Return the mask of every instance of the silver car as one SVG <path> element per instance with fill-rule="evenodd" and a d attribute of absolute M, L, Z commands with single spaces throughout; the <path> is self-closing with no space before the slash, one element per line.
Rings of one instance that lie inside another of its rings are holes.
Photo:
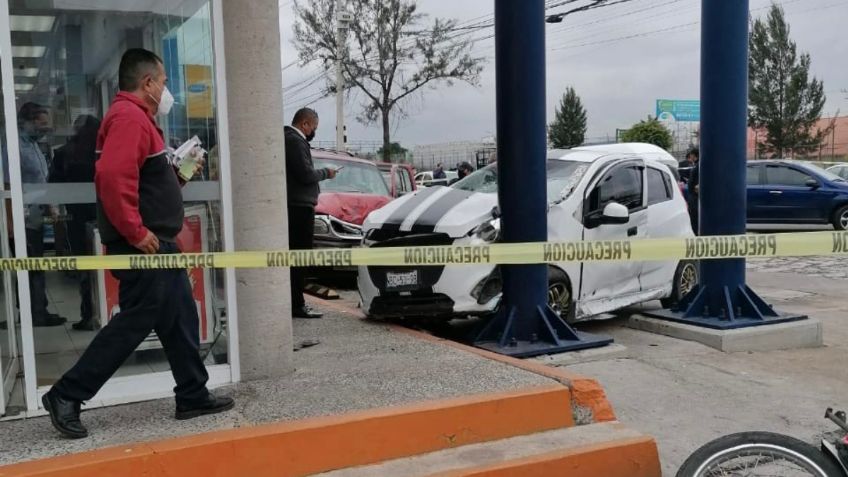
<path fill-rule="evenodd" d="M 827 169 L 828 171 L 837 175 L 844 179 L 848 180 L 848 164 L 837 164 Z"/>

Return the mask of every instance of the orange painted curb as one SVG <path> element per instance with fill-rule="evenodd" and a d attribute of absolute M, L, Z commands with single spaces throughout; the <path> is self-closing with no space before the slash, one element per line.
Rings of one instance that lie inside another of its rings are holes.
<path fill-rule="evenodd" d="M 569 406 L 571 400 L 570 391 L 560 384 L 516 391 L 457 398 L 306 420 L 213 432 L 154 442 L 112 448 L 0 467 L 0 477 L 16 476 L 39 477 L 178 477 L 198 475 L 208 476 L 297 477 L 338 469 L 369 464 L 456 447 L 573 426 L 574 422 Z"/>
<path fill-rule="evenodd" d="M 496 464 L 475 469 L 466 469 L 436 474 L 429 477 L 559 477 L 563 476 L 574 477 L 661 477 L 662 475 L 656 443 L 651 437 L 615 440 L 596 445 L 580 447 Z"/>
<path fill-rule="evenodd" d="M 536 362 L 514 358 L 434 336 L 426 332 L 415 330 L 391 323 L 382 323 L 395 330 L 424 340 L 445 345 L 530 372 L 545 377 L 555 380 L 569 387 L 572 392 L 573 405 L 582 408 L 591 410 L 594 423 L 615 421 L 616 417 L 613 409 L 606 396 L 602 387 L 596 380 L 574 373 L 562 368 L 552 367 Z M 333 303 L 311 298 L 312 303 L 363 319 L 367 318 L 361 310 L 349 307 L 340 303 Z"/>

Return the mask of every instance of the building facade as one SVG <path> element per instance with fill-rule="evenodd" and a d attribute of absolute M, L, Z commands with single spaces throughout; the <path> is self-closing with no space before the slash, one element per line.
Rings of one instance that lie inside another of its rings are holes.
<path fill-rule="evenodd" d="M 447 169 L 453 169 L 463 162 L 467 162 L 477 167 L 486 164 L 488 159 L 496 149 L 495 139 L 491 138 L 478 141 L 462 141 L 425 145 L 419 145 L 414 147 L 412 155 L 414 167 L 420 171 L 426 171 L 433 170 L 439 162 Z"/>
<path fill-rule="evenodd" d="M 117 72 L 122 52 L 135 47 L 150 49 L 162 57 L 176 103 L 170 115 L 159 120 L 168 146 L 175 147 L 196 135 L 210 154 L 204 172 L 184 188 L 186 219 L 178 240 L 184 252 L 212 252 L 285 248 L 287 244 L 280 52 L 279 9 L 276 0 L 1 0 L 0 5 L 0 63 L 3 121 L 0 131 L 4 177 L 2 209 L 0 252 L 3 258 L 102 254 L 95 216 L 93 136 L 118 89 Z M 40 397 L 74 362 L 94 336 L 119 310 L 116 280 L 103 270 L 95 272 L 1 272 L 0 298 L 0 416 L 19 417 L 41 413 Z M 197 270 L 190 271 L 195 301 L 201 320 L 199 332 L 203 354 L 213 387 L 248 379 L 279 376 L 291 371 L 291 327 L 287 270 Z M 151 335 L 88 406 L 122 403 L 170 395 L 173 384 L 167 360 L 155 335 Z"/>
<path fill-rule="evenodd" d="M 848 115 L 829 118 L 821 118 L 813 129 L 820 131 L 828 131 L 819 147 L 812 151 L 801 154 L 789 155 L 795 158 L 826 162 L 843 162 L 848 161 Z M 757 150 L 756 144 L 763 141 L 764 132 L 748 128 L 747 154 L 748 160 L 764 158 L 762 153 Z"/>

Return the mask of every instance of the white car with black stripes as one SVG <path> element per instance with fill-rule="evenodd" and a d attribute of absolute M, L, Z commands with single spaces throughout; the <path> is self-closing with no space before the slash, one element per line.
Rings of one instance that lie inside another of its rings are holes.
<path fill-rule="evenodd" d="M 547 161 L 548 236 L 550 241 L 562 242 L 654 238 L 687 238 L 693 236 L 686 204 L 671 168 L 677 162 L 661 148 L 645 144 L 616 144 L 549 151 Z M 363 224 L 364 245 L 370 247 L 408 247 L 441 245 L 464 246 L 498 242 L 500 235 L 500 220 L 498 208 L 498 175 L 496 165 L 489 165 L 450 187 L 425 188 L 394 201 L 370 214 Z M 369 316 L 380 318 L 417 317 L 449 318 L 488 314 L 496 310 L 501 300 L 502 286 L 500 267 L 487 264 L 449 266 L 360 267 L 358 286 L 363 308 Z M 697 265 L 691 262 L 664 261 L 656 262 L 620 261 L 579 263 L 567 262 L 549 264 L 548 303 L 569 322 L 583 320 L 627 306 L 653 300 L 662 300 L 665 306 L 670 306 L 695 287 L 698 280 Z"/>

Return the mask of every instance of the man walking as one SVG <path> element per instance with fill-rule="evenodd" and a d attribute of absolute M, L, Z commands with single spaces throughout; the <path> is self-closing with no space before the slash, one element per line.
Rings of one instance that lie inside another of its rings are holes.
<path fill-rule="evenodd" d="M 315 210 L 320 192 L 319 182 L 336 177 L 338 170 L 329 168 L 316 170 L 313 164 L 310 143 L 315 136 L 319 122 L 318 114 L 310 108 L 302 108 L 296 112 L 291 125 L 284 128 L 285 134 L 286 173 L 287 183 L 289 248 L 293 250 L 307 250 L 313 248 L 313 239 Z M 306 304 L 303 294 L 306 270 L 301 267 L 291 268 L 291 277 L 292 313 L 294 318 L 311 319 L 322 318 L 322 314 L 313 310 Z"/>
<path fill-rule="evenodd" d="M 167 79 L 162 60 L 152 52 L 141 49 L 130 49 L 123 55 L 119 69 L 119 92 L 103 121 L 97 140 L 100 156 L 95 165 L 95 183 L 98 201 L 98 227 L 108 254 L 179 254 L 175 239 L 182 228 L 184 213 L 180 182 L 174 165 L 167 154 L 163 136 L 154 119 L 155 114 L 168 115 L 174 100 L 166 86 Z M 208 375 L 199 354 L 199 321 L 186 269 L 165 269 L 161 270 L 116 270 L 111 273 L 120 281 L 119 298 L 121 310 L 96 336 L 76 364 L 43 396 L 42 401 L 55 428 L 67 437 L 84 438 L 89 434 L 79 417 L 81 403 L 90 400 L 145 338 L 154 330 L 162 344 L 176 382 L 176 419 L 185 419 L 224 411 L 233 408 L 233 399 L 213 396 L 206 387 Z"/>

